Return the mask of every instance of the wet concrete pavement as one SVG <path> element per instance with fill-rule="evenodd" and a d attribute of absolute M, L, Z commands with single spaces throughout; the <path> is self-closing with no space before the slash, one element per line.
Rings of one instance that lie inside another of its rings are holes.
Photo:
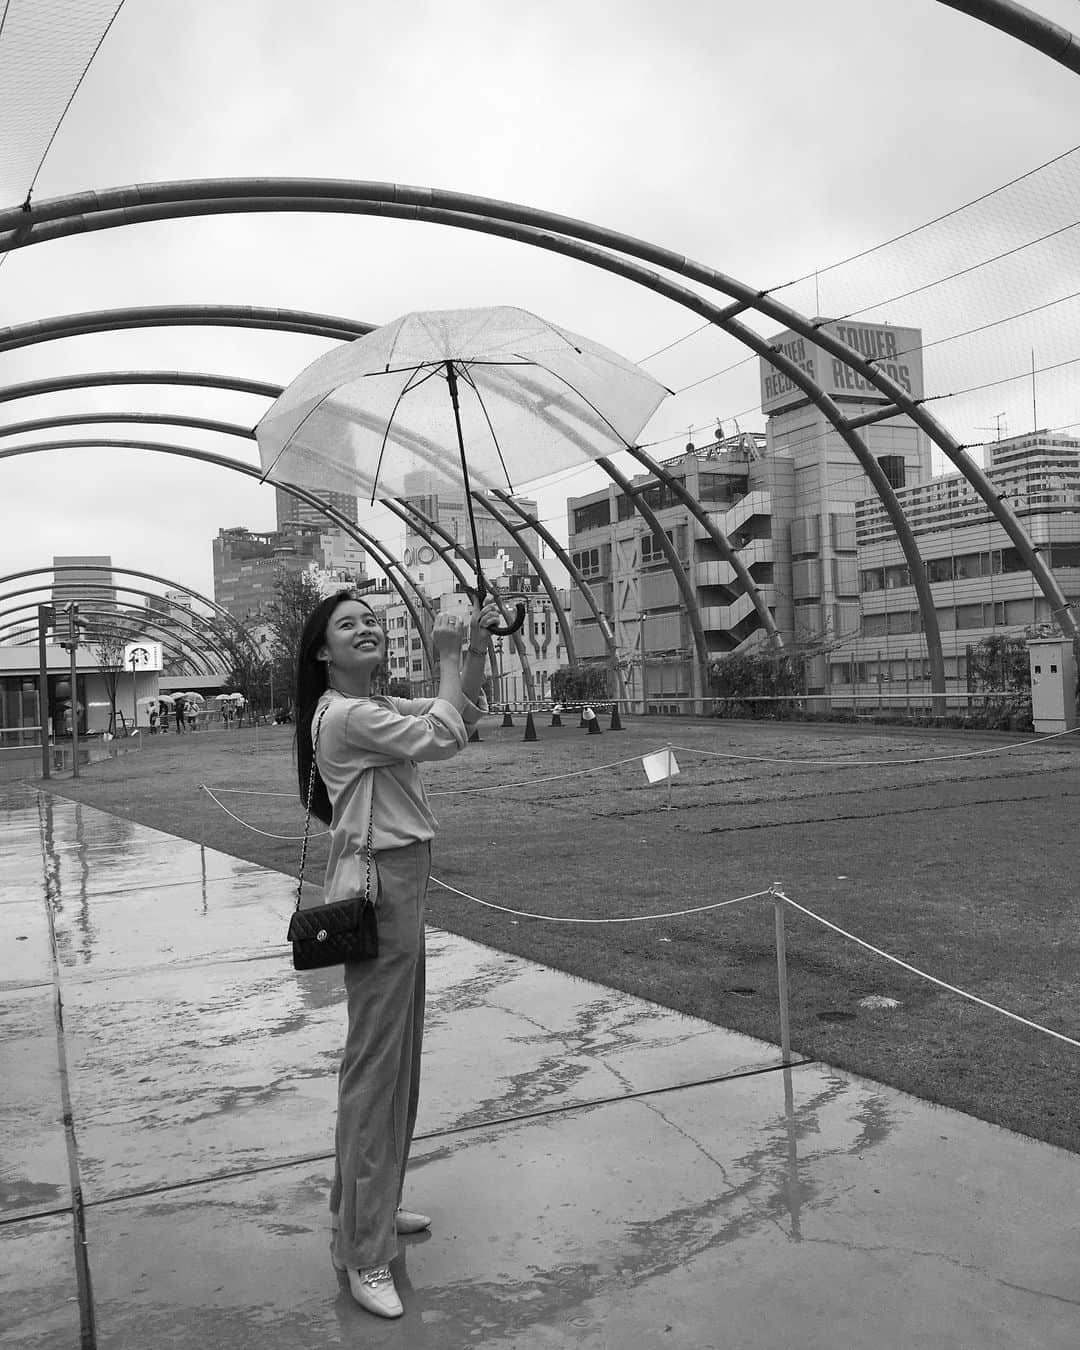
<path fill-rule="evenodd" d="M 10 786 L 0 798 L 0 1343 L 13 1349 L 364 1346 L 521 1348 L 795 1347 L 805 1350 L 1070 1348 L 1080 1345 L 1080 1158 L 814 1063 L 784 1069 L 774 1047 L 438 931 L 429 932 L 429 1017 L 420 1120 L 406 1200 L 434 1215 L 433 1233 L 405 1240 L 395 1268 L 407 1315 L 387 1324 L 357 1309 L 329 1265 L 326 1201 L 343 1002 L 337 972 L 294 973 L 282 941 L 295 885 L 289 878 L 56 797 Z"/>

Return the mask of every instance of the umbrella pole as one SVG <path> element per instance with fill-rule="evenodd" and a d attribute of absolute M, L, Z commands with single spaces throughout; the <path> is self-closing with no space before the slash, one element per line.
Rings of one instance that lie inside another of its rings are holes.
<path fill-rule="evenodd" d="M 488 588 L 481 569 L 480 549 L 471 493 L 466 454 L 460 416 L 457 376 L 452 360 L 447 360 L 445 364 L 450 395 L 452 404 L 465 492 L 465 496 L 474 551 L 475 568 L 477 579 L 478 603 L 482 605 Z"/>

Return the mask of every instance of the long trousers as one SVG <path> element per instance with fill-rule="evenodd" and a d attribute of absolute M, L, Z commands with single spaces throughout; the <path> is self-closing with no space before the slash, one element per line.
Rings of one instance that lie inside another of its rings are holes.
<path fill-rule="evenodd" d="M 379 955 L 371 961 L 344 965 L 348 1012 L 347 1036 L 339 1078 L 335 1173 L 330 1196 L 334 1256 L 340 1265 L 366 1269 L 388 1263 L 398 1252 L 394 1218 L 401 1196 L 418 1105 L 425 994 L 424 904 L 430 871 L 430 845 L 425 842 L 377 853 Z"/>

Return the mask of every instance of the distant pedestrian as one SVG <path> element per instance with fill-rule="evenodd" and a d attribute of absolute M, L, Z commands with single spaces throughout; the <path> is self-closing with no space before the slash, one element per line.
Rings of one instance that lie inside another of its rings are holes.
<path fill-rule="evenodd" d="M 177 734 L 184 734 L 186 730 L 186 714 L 187 706 L 185 700 L 181 698 L 177 698 L 174 708 L 176 727 Z"/>
<path fill-rule="evenodd" d="M 167 734 L 169 730 L 169 715 L 170 711 L 169 704 L 163 700 L 159 700 L 159 706 L 160 728 L 161 734 Z"/>

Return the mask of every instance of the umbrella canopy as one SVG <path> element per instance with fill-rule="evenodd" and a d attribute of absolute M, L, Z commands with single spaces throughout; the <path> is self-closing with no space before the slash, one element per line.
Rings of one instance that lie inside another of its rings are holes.
<path fill-rule="evenodd" d="M 255 428 L 265 479 L 360 495 L 411 496 L 463 491 L 471 529 L 479 601 L 489 589 L 482 571 L 471 487 L 507 487 L 628 448 L 669 390 L 637 366 L 607 348 L 518 308 L 492 308 L 410 313 L 318 359 L 284 390 Z M 515 622 L 489 631 L 508 635 L 522 626 L 526 606 L 518 602 Z"/>
<path fill-rule="evenodd" d="M 631 445 L 668 391 L 646 372 L 609 349 L 518 308 L 498 308 L 413 312 L 325 355 L 310 366 L 285 389 L 255 428 L 265 478 L 373 497 L 415 495 L 419 475 L 441 487 L 462 485 L 462 462 L 473 486 L 515 489 L 515 484 L 617 452 Z"/>
<path fill-rule="evenodd" d="M 155 707 L 161 703 L 165 703 L 171 707 L 175 704 L 175 696 L 163 693 L 161 694 L 140 697 L 137 701 L 139 706 L 145 706 Z"/>
<path fill-rule="evenodd" d="M 178 693 L 175 697 L 184 699 L 187 702 L 195 702 L 199 704 L 204 704 L 205 700 L 204 696 L 196 691 Z"/>

